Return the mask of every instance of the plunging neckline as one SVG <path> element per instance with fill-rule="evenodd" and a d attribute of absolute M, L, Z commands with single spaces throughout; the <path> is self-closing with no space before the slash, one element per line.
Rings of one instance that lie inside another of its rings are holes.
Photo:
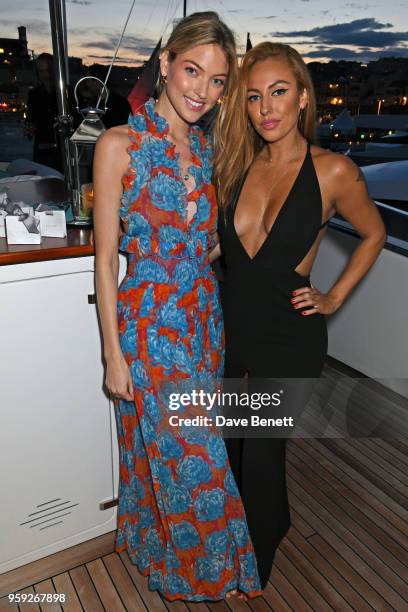
<path fill-rule="evenodd" d="M 179 181 L 182 186 L 182 190 L 185 200 L 185 204 L 182 215 L 179 213 L 188 232 L 198 216 L 198 202 L 189 197 L 199 190 L 198 182 L 193 170 L 202 168 L 202 162 L 201 155 L 194 150 L 194 145 L 193 141 L 194 137 L 199 131 L 198 125 L 190 125 L 188 128 L 188 133 L 189 149 L 191 157 L 191 163 L 183 174 L 181 162 L 181 154 L 177 149 L 176 144 L 169 135 L 170 127 L 167 119 L 156 111 L 154 99 L 150 98 L 145 105 L 151 120 L 155 123 L 159 133 L 158 137 L 164 141 L 167 147 L 173 151 L 175 164 L 174 175 Z M 183 177 L 186 173 L 193 177 L 194 183 L 194 187 L 189 191 Z M 188 221 L 188 204 L 193 201 L 196 206 L 194 213 Z M 194 163 L 194 155 L 198 160 L 198 164 Z"/>
<path fill-rule="evenodd" d="M 194 169 L 201 167 L 194 163 L 193 159 L 195 153 L 193 149 L 193 129 L 191 126 L 188 133 L 189 147 L 191 158 L 191 164 L 187 167 L 186 172 L 183 173 L 183 169 L 181 163 L 181 153 L 177 150 L 176 145 L 173 140 L 169 138 L 167 134 L 163 138 L 169 148 L 173 150 L 174 158 L 176 165 L 175 177 L 178 179 L 183 187 L 183 191 L 185 199 L 184 216 L 183 220 L 188 230 L 196 218 L 198 211 L 198 204 L 196 200 L 190 198 L 191 194 L 194 194 L 198 189 L 196 177 L 194 175 Z M 187 173 L 194 179 L 194 187 L 189 192 L 184 177 Z M 196 206 L 193 216 L 188 221 L 188 205 L 190 202 L 194 202 Z"/>
<path fill-rule="evenodd" d="M 279 219 L 297 184 L 302 173 L 310 151 L 310 143 L 308 142 L 305 156 L 298 172 L 286 197 L 279 209 L 274 221 L 265 238 L 258 249 L 252 257 L 249 254 L 243 244 L 235 226 L 235 218 L 239 200 L 245 183 L 250 170 L 250 168 L 246 171 L 238 192 L 232 214 L 232 224 L 234 233 L 244 253 L 251 262 L 255 260 L 255 259 L 268 242 Z"/>

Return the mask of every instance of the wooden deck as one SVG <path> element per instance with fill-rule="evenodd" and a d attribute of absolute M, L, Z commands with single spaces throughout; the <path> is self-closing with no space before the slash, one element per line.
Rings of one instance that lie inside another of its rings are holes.
<path fill-rule="evenodd" d="M 256 611 L 301 612 L 334 610 L 342 611 L 408 611 L 408 503 L 408 438 L 382 440 L 375 438 L 353 439 L 321 439 L 306 438 L 289 440 L 287 466 L 289 495 L 293 525 L 277 553 L 269 584 L 261 597 L 246 603 L 238 600 L 213 603 L 187 604 L 183 602 L 169 603 L 147 588 L 147 580 L 141 576 L 126 554 L 109 553 L 23 589 L 23 593 L 66 593 L 67 604 L 51 604 L 10 606 L 5 596 L 0 601 L 0 611 L 15 609 L 23 612 L 63 610 L 67 612 L 130 611 L 164 612 L 168 610 L 183 612 L 190 610 L 200 612 Z"/>

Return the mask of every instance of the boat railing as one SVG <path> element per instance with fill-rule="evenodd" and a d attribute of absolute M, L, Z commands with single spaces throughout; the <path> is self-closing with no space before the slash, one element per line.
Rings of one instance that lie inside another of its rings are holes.
<path fill-rule="evenodd" d="M 402 210 L 381 202 L 375 201 L 384 223 L 386 227 L 387 235 L 387 239 L 384 248 L 408 257 L 408 211 Z M 354 236 L 358 236 L 358 232 L 354 229 L 350 223 L 338 215 L 337 215 L 330 220 L 330 227 L 337 230 Z"/>

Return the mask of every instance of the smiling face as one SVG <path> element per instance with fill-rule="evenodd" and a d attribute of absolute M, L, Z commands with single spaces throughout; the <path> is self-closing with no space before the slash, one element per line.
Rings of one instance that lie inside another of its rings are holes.
<path fill-rule="evenodd" d="M 224 51 L 216 43 L 196 46 L 185 52 L 177 54 L 173 61 L 169 61 L 169 56 L 167 50 L 162 55 L 160 61 L 162 75 L 167 78 L 165 94 L 179 117 L 190 124 L 198 121 L 200 117 L 213 108 L 223 93 L 228 75 L 228 62 Z"/>
<path fill-rule="evenodd" d="M 272 57 L 255 63 L 249 72 L 247 102 L 248 115 L 255 130 L 266 142 L 277 142 L 286 136 L 293 130 L 297 130 L 299 113 L 307 105 L 307 90 L 300 91 L 295 75 L 289 63 L 285 58 L 277 57 Z"/>

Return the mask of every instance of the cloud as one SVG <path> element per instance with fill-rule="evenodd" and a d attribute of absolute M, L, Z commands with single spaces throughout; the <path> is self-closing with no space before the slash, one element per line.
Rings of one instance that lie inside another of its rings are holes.
<path fill-rule="evenodd" d="M 97 40 L 93 41 L 91 39 L 91 41 L 80 43 L 80 46 L 85 49 L 88 48 L 96 48 L 108 50 L 114 50 L 114 48 L 110 42 L 106 41 Z"/>
<path fill-rule="evenodd" d="M 404 57 L 408 58 L 408 47 L 389 47 L 379 51 L 374 51 L 370 49 L 362 48 L 358 50 L 347 49 L 340 47 L 329 47 L 325 48 L 319 45 L 319 49 L 304 53 L 302 57 L 312 59 L 314 58 L 335 60 L 353 60 L 362 62 L 366 62 L 370 60 L 377 60 L 381 57 Z"/>
<path fill-rule="evenodd" d="M 352 21 L 348 23 L 342 23 L 320 27 L 316 27 L 309 30 L 294 30 L 286 32 L 275 32 L 270 35 L 280 38 L 291 38 L 300 36 L 309 38 L 313 41 L 323 43 L 329 45 L 343 45 L 366 46 L 373 48 L 383 49 L 384 47 L 395 46 L 408 41 L 408 32 L 386 32 L 382 30 L 389 28 L 394 26 L 390 23 L 383 23 L 379 22 L 374 18 L 365 18 Z"/>
<path fill-rule="evenodd" d="M 158 41 L 152 39 L 128 35 L 123 38 L 121 46 L 121 51 L 130 51 L 138 55 L 145 56 L 150 56 Z M 84 49 L 97 49 L 111 51 L 113 53 L 116 47 L 119 35 L 107 34 L 103 40 L 94 40 L 83 42 L 78 42 L 77 45 Z"/>
<path fill-rule="evenodd" d="M 49 20 L 47 21 L 39 19 L 34 19 L 30 18 L 29 23 L 27 26 L 27 36 L 28 40 L 31 34 L 43 35 L 49 37 L 50 35 L 50 24 Z M 15 19 L 0 19 L 0 28 L 6 29 L 11 28 L 15 31 L 15 35 L 13 35 L 13 38 L 17 38 L 18 34 L 17 30 L 16 21 Z"/>
<path fill-rule="evenodd" d="M 361 11 L 365 11 L 369 9 L 369 8 L 373 8 L 376 6 L 374 5 L 366 4 L 364 5 L 353 2 L 348 2 L 343 6 L 356 10 Z"/>
<path fill-rule="evenodd" d="M 141 59 L 136 59 L 133 57 L 125 57 L 121 56 L 116 58 L 115 63 L 120 62 L 125 62 L 128 64 L 133 64 L 137 63 L 142 66 L 143 62 Z M 105 61 L 110 62 L 112 58 L 110 55 L 103 55 L 91 54 L 86 56 L 88 58 Z"/>
<path fill-rule="evenodd" d="M 296 41 L 295 45 L 298 47 L 302 45 L 309 47 L 311 46 L 310 43 L 310 41 L 306 40 Z M 274 40 L 273 36 L 272 36 L 268 34 L 261 37 L 264 39 L 273 42 L 279 42 L 275 40 Z M 317 45 L 313 45 L 314 49 L 315 48 L 319 47 Z M 322 48 L 326 48 L 326 45 L 322 45 Z"/>
<path fill-rule="evenodd" d="M 122 43 L 121 48 L 133 51 L 136 49 L 140 53 L 151 54 L 157 44 L 158 40 L 154 39 L 147 38 L 128 35 L 124 37 Z"/>
<path fill-rule="evenodd" d="M 303 57 L 316 58 L 325 58 L 334 60 L 349 59 L 362 59 L 363 53 L 360 53 L 353 50 L 340 47 L 336 47 L 326 48 L 319 46 L 319 48 L 313 51 L 308 52 L 303 54 Z"/>

